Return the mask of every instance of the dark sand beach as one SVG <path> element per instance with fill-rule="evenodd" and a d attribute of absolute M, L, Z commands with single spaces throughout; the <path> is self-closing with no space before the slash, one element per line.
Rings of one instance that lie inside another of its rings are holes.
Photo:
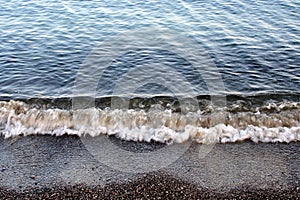
<path fill-rule="evenodd" d="M 192 144 L 186 152 L 173 163 L 157 171 L 141 173 L 131 173 L 121 172 L 97 161 L 89 152 L 78 137 L 68 136 L 57 137 L 49 136 L 30 136 L 8 139 L 0 138 L 0 189 L 0 199 L 199 199 L 203 198 L 210 199 L 259 199 L 263 198 L 276 199 L 300 199 L 300 158 L 299 154 L 300 142 L 287 144 L 283 143 L 257 143 L 248 142 L 229 144 L 216 144 L 210 152 L 203 158 L 199 158 L 199 144 Z M 120 141 L 114 138 L 109 138 L 116 144 L 121 146 L 129 151 L 151 151 L 157 148 L 160 144 L 149 144 Z"/>

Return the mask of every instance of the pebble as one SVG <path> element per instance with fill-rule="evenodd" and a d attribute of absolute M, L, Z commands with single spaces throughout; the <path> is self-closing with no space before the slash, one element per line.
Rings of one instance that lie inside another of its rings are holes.
<path fill-rule="evenodd" d="M 111 183 L 103 187 L 99 186 L 92 186 L 88 187 L 85 185 L 63 186 L 63 185 L 46 188 L 35 188 L 19 191 L 12 191 L 0 187 L 0 199 L 77 199 L 111 199 L 112 196 L 115 199 L 119 198 L 126 199 L 205 199 L 216 199 L 220 198 L 237 199 L 276 199 L 280 198 L 285 199 L 297 199 L 299 196 L 299 192 L 300 187 L 296 186 L 296 190 L 252 190 L 246 187 L 237 188 L 233 191 L 221 194 L 208 188 L 198 187 L 190 183 L 179 180 L 171 176 L 160 174 L 162 175 L 148 175 L 145 177 L 136 178 L 130 183 Z M 32 175 L 31 178 L 36 176 Z"/>

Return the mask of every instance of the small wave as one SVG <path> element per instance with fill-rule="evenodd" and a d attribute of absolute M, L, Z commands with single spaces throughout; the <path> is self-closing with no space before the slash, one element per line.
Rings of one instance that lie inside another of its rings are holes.
<path fill-rule="evenodd" d="M 48 108 L 37 108 L 23 102 L 10 100 L 9 102 L 4 101 L 0 102 L 0 121 L 1 133 L 6 138 L 22 135 L 31 135 L 46 134 L 60 136 L 65 134 L 82 136 L 89 135 L 95 137 L 103 134 L 112 135 L 125 140 L 150 142 L 153 141 L 164 143 L 182 143 L 189 140 L 192 140 L 202 144 L 234 142 L 246 140 L 251 140 L 255 142 L 285 142 L 300 141 L 300 107 L 299 103 L 291 102 L 283 102 L 280 104 L 271 103 L 258 107 L 251 111 L 243 111 L 236 112 L 237 108 L 245 104 L 235 104 L 228 107 L 214 109 L 207 105 L 207 109 L 184 113 L 176 112 L 153 104 L 149 110 L 131 109 L 91 108 L 74 110 L 70 109 Z"/>

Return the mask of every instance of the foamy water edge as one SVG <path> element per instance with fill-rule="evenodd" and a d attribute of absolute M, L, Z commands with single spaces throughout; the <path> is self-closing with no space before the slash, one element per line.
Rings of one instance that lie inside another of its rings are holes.
<path fill-rule="evenodd" d="M 218 109 L 208 113 L 202 111 L 190 112 L 184 114 L 173 112 L 167 109 L 160 109 L 154 108 L 147 111 L 129 109 L 125 110 L 117 109 L 105 109 L 91 108 L 78 110 L 48 109 L 43 109 L 31 108 L 28 104 L 18 101 L 10 101 L 8 102 L 0 102 L 0 121 L 1 133 L 5 138 L 9 138 L 22 135 L 51 135 L 55 136 L 70 135 L 76 135 L 82 137 L 88 136 L 96 137 L 100 135 L 113 135 L 124 140 L 132 141 L 147 142 L 153 141 L 170 144 L 175 143 L 181 143 L 191 140 L 201 144 L 224 143 L 237 142 L 246 140 L 250 140 L 254 142 L 289 142 L 300 141 L 300 123 L 299 104 L 295 103 L 283 103 L 277 106 L 268 104 L 264 109 L 268 107 L 275 111 L 266 113 L 258 112 L 231 112 L 227 109 Z"/>

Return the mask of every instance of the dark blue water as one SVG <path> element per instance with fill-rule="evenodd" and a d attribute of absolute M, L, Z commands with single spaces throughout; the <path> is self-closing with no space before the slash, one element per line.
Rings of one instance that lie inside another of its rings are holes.
<path fill-rule="evenodd" d="M 12 98 L 71 96 L 78 71 L 91 51 L 96 48 L 107 48 L 101 43 L 119 34 L 141 29 L 158 26 L 169 29 L 192 38 L 205 50 L 215 64 L 221 76 L 227 94 L 236 93 L 246 94 L 267 93 L 300 93 L 300 3 L 296 0 L 273 0 L 268 1 L 238 0 L 194 1 L 190 0 L 182 1 L 86 1 L 56 0 L 50 1 L 26 0 L 18 0 L 6 1 L 2 0 L 0 4 L 0 96 Z M 194 86 L 200 95 L 207 90 L 203 79 L 181 55 L 174 55 L 166 49 L 151 51 L 146 48 L 127 53 L 114 61 L 105 72 L 97 88 L 98 94 L 107 95 L 111 93 L 117 79 L 129 70 L 133 66 L 142 65 L 146 63 L 162 62 L 170 67 L 174 67 L 180 73 Z M 143 93 L 164 94 L 167 90 L 161 82 L 142 86 L 136 90 Z"/>

